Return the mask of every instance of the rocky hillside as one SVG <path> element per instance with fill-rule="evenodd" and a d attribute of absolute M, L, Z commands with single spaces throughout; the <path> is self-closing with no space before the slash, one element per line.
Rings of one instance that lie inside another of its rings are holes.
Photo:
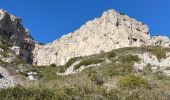
<path fill-rule="evenodd" d="M 13 87 L 21 81 L 18 77 L 17 79 L 16 76 L 21 72 L 16 70 L 20 70 L 20 67 L 23 67 L 23 64 L 25 64 L 24 66 L 25 68 L 27 63 L 31 64 L 33 62 L 32 57 L 33 59 L 32 50 L 33 52 L 35 42 L 33 40 L 29 33 L 28 29 L 24 28 L 21 19 L 13 15 L 12 15 L 4 10 L 0 10 L 0 89 L 3 88 Z"/>
<path fill-rule="evenodd" d="M 0 99 L 3 100 L 170 100 L 170 42 L 168 37 L 164 36 L 158 36 L 150 37 L 148 27 L 144 24 L 121 13 L 119 13 L 113 10 L 106 11 L 101 17 L 88 22 L 75 32 L 66 35 L 50 44 L 44 45 L 40 45 L 33 40 L 30 35 L 28 30 L 22 25 L 22 21 L 18 18 L 10 14 L 3 10 L 0 10 Z"/>
<path fill-rule="evenodd" d="M 83 57 L 78 57 L 70 59 L 65 65 L 61 66 L 56 66 L 53 64 L 50 66 L 30 66 L 30 67 L 23 65 L 21 72 L 23 76 L 33 79 L 32 82 L 26 81 L 26 83 L 21 86 L 17 86 L 13 88 L 11 88 L 0 90 L 0 98 L 3 100 L 11 100 L 11 98 L 18 100 L 22 100 L 21 98 L 34 100 L 38 99 L 53 100 L 155 100 L 155 98 L 158 100 L 169 100 L 170 94 L 170 59 L 170 48 L 165 48 L 157 46 L 149 46 L 145 47 L 129 47 L 117 49 L 113 50 L 109 52 L 100 52 L 102 53 Z M 38 74 L 39 78 L 35 80 L 35 79 Z M 9 85 L 13 87 L 13 84 Z"/>
<path fill-rule="evenodd" d="M 95 54 L 97 54 L 101 52 L 106 52 L 110 51 L 114 49 L 126 47 L 137 47 L 151 45 L 160 45 L 168 48 L 170 43 L 168 37 L 156 36 L 151 39 L 150 37 L 149 30 L 148 26 L 143 23 L 136 20 L 114 10 L 109 10 L 105 12 L 104 12 L 102 16 L 91 21 L 89 21 L 84 25 L 74 32 L 70 33 L 67 34 L 52 43 L 45 45 L 36 45 L 34 51 L 34 63 L 37 65 L 48 65 L 52 64 L 61 65 L 65 64 L 69 59 L 74 57 L 85 56 Z"/>
<path fill-rule="evenodd" d="M 134 19 L 129 17 L 126 15 L 122 13 L 117 12 L 114 10 L 109 10 L 103 13 L 103 15 L 99 18 L 97 18 L 91 21 L 89 21 L 84 25 L 74 32 L 70 33 L 67 34 L 52 43 L 45 45 L 41 45 L 34 41 L 30 35 L 29 31 L 22 25 L 22 20 L 17 17 L 13 15 L 12 15 L 4 10 L 0 10 L 0 44 L 2 44 L 6 41 L 13 46 L 17 46 L 18 47 L 14 47 L 19 49 L 19 56 L 23 59 L 27 61 L 28 63 L 36 65 L 49 65 L 51 64 L 62 65 L 66 64 L 68 60 L 75 57 L 92 55 L 93 54 L 98 54 L 101 52 L 106 52 L 110 51 L 114 49 L 126 47 L 138 47 L 150 45 L 157 45 L 165 47 L 169 47 L 170 43 L 168 38 L 165 36 L 156 36 L 152 38 L 151 37 L 149 33 L 149 29 L 147 25 Z"/>

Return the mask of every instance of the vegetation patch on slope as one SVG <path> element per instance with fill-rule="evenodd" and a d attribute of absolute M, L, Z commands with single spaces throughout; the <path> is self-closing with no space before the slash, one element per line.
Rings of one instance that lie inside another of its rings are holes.
<path fill-rule="evenodd" d="M 79 66 L 86 65 L 84 66 L 93 65 L 85 69 L 81 72 L 65 76 L 62 76 L 55 74 L 60 71 L 63 66 L 56 66 L 53 64 L 50 66 L 34 66 L 23 64 L 27 70 L 25 71 L 27 72 L 31 71 L 35 71 L 41 76 L 39 80 L 28 83 L 22 86 L 17 86 L 13 88 L 5 89 L 0 90 L 0 98 L 3 100 L 7 100 L 11 99 L 18 100 L 60 100 L 91 100 L 95 99 L 99 100 L 103 99 L 108 100 L 145 100 L 147 97 L 151 100 L 158 100 L 162 99 L 164 100 L 168 100 L 170 96 L 170 79 L 167 75 L 160 71 L 152 71 L 151 66 L 147 65 L 143 70 L 138 70 L 133 67 L 134 63 L 141 61 L 136 54 L 140 53 L 149 52 L 159 56 L 161 60 L 165 57 L 159 55 L 163 55 L 170 50 L 166 48 L 154 47 L 141 47 L 139 48 L 135 47 L 133 48 L 127 48 L 117 49 L 109 52 L 105 52 L 95 55 L 84 57 L 77 58 L 73 58 L 63 67 L 67 68 L 77 61 L 82 61 L 82 62 Z M 99 67 L 94 65 L 100 63 Z M 105 61 L 109 59 L 109 63 Z M 163 50 L 160 52 L 159 50 Z"/>

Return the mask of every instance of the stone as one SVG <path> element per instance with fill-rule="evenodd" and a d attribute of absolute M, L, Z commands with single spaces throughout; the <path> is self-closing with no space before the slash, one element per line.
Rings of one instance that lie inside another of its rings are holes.
<path fill-rule="evenodd" d="M 12 46 L 14 47 L 10 47 L 12 48 L 10 49 L 14 51 L 16 55 L 19 55 L 20 53 L 20 47 L 16 46 Z"/>
<path fill-rule="evenodd" d="M 14 77 L 9 74 L 7 70 L 1 67 L 0 68 L 0 89 L 5 89 L 10 87 L 14 87 L 17 83 Z"/>
<path fill-rule="evenodd" d="M 75 32 L 69 33 L 51 43 L 46 45 L 40 45 L 36 44 L 33 53 L 34 57 L 33 60 L 34 64 L 39 65 L 51 65 L 49 64 L 63 65 L 71 58 L 81 56 L 86 56 L 99 53 L 102 51 L 106 52 L 110 51 L 114 49 L 126 47 L 137 47 L 149 45 L 150 41 L 149 29 L 148 26 L 134 19 L 122 14 L 117 12 L 114 10 L 109 10 L 105 12 L 104 12 L 102 16 L 91 21 L 89 21 L 84 25 L 83 25 L 77 30 Z"/>
<path fill-rule="evenodd" d="M 19 18 L 11 14 L 4 10 L 0 9 L 0 39 L 1 37 L 0 41 L 2 39 L 11 43 L 15 46 L 16 46 L 20 47 L 20 51 L 19 53 L 22 58 L 29 62 L 32 62 L 32 51 L 34 47 L 34 42 L 28 30 L 29 29 L 24 28 L 23 23 L 22 25 L 22 20 Z"/>
<path fill-rule="evenodd" d="M 144 70 L 142 69 L 148 65 L 148 64 L 151 65 L 151 69 L 154 71 L 157 70 L 161 70 L 166 73 L 167 73 L 167 75 L 170 75 L 169 72 L 170 74 L 170 71 L 165 69 L 168 68 L 169 68 L 170 64 L 170 53 L 169 51 L 166 55 L 168 56 L 164 59 L 162 59 L 159 61 L 156 56 L 150 53 L 137 54 L 141 60 L 140 61 L 140 62 L 134 64 L 135 68 L 139 69 L 140 70 Z"/>
<path fill-rule="evenodd" d="M 31 80 L 37 80 L 38 79 L 38 75 L 37 72 L 28 72 L 28 78 Z"/>
<path fill-rule="evenodd" d="M 11 62 L 15 61 L 16 57 L 14 54 L 8 53 L 10 54 L 6 57 L 0 56 L 0 60 L 7 63 L 11 63 Z"/>
<path fill-rule="evenodd" d="M 166 47 L 170 47 L 170 41 L 168 37 L 166 36 L 156 36 L 152 37 L 151 41 L 151 45 L 158 46 Z"/>

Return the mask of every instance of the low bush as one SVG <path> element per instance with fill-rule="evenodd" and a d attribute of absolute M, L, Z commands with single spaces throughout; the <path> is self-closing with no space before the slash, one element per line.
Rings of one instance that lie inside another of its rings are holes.
<path fill-rule="evenodd" d="M 134 70 L 133 66 L 131 64 L 125 63 L 127 64 L 117 64 L 108 66 L 105 70 L 104 68 L 105 74 L 105 75 L 109 75 L 111 78 L 113 76 L 126 75 L 133 72 Z"/>
<path fill-rule="evenodd" d="M 58 73 L 59 72 L 60 73 L 64 73 L 66 69 L 65 66 L 60 66 L 59 69 Z"/>
<path fill-rule="evenodd" d="M 111 89 L 111 90 L 107 92 L 107 94 L 108 100 L 120 100 L 120 98 L 121 96 L 122 98 L 121 93 L 118 89 Z"/>
<path fill-rule="evenodd" d="M 32 88 L 28 89 L 24 88 L 21 86 L 15 86 L 17 87 L 6 89 L 2 89 L 0 92 L 1 95 L 0 96 L 1 100 L 53 100 L 51 99 L 55 98 L 55 94 L 50 90 L 45 90 L 31 89 Z"/>
<path fill-rule="evenodd" d="M 158 46 L 154 47 L 150 47 L 146 48 L 147 50 L 148 51 L 155 55 L 159 61 L 160 60 L 166 58 L 166 49 L 165 49 L 161 47 Z"/>
<path fill-rule="evenodd" d="M 114 58 L 116 55 L 117 54 L 113 51 L 109 52 L 108 51 L 107 58 L 109 59 Z"/>
<path fill-rule="evenodd" d="M 73 57 L 75 58 L 71 58 L 65 65 L 66 68 L 70 67 L 71 65 L 75 63 L 75 61 L 78 61 L 76 60 L 83 58 L 81 57 Z"/>
<path fill-rule="evenodd" d="M 78 60 L 82 59 L 82 57 L 73 57 L 75 58 L 71 58 L 65 65 L 61 66 L 60 65 L 59 72 L 61 73 L 66 72 L 64 71 Z"/>
<path fill-rule="evenodd" d="M 99 58 L 93 57 L 91 58 L 89 58 L 84 60 L 78 64 L 74 66 L 74 70 L 76 70 L 80 68 L 82 66 L 88 66 L 89 65 L 102 63 L 104 60 Z"/>
<path fill-rule="evenodd" d="M 51 64 L 50 67 L 56 67 L 56 64 Z"/>
<path fill-rule="evenodd" d="M 123 77 L 119 80 L 118 84 L 120 87 L 121 88 L 129 88 L 133 89 L 138 88 L 143 86 L 147 86 L 149 84 L 148 81 L 140 76 L 138 76 L 130 74 L 131 75 L 127 75 Z"/>
<path fill-rule="evenodd" d="M 95 82 L 96 85 L 103 85 L 104 84 L 104 80 L 102 76 L 100 75 L 95 71 L 92 72 L 94 73 L 89 73 L 88 76 L 89 77 L 91 81 Z"/>
<path fill-rule="evenodd" d="M 85 74 L 87 74 L 90 79 L 94 79 L 97 75 L 98 77 L 98 73 L 100 75 L 101 79 L 105 79 L 103 80 L 111 78 L 115 76 L 122 76 L 127 75 L 131 73 L 134 73 L 135 71 L 133 65 L 128 63 L 124 64 L 119 64 L 121 63 L 115 64 L 116 63 L 112 63 L 110 64 L 104 65 L 100 65 L 100 67 L 91 67 L 87 69 L 83 72 L 85 72 Z"/>
<path fill-rule="evenodd" d="M 129 54 L 127 55 L 122 55 L 118 57 L 118 61 L 124 63 L 128 63 L 139 62 L 140 60 L 140 58 L 136 55 Z"/>
<path fill-rule="evenodd" d="M 153 74 L 155 78 L 155 79 L 160 80 L 170 80 L 170 76 L 169 78 L 163 71 L 157 71 Z"/>
<path fill-rule="evenodd" d="M 152 69 L 150 68 L 153 67 L 149 64 L 148 64 L 143 68 L 142 73 L 142 75 L 148 75 L 152 73 Z"/>

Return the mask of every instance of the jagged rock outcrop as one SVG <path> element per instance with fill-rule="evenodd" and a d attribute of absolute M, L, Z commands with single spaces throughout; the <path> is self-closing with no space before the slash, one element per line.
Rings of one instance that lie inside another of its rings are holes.
<path fill-rule="evenodd" d="M 0 8 L 0 45 L 1 43 L 3 46 L 2 41 L 7 41 L 11 43 L 15 46 L 21 47 L 20 48 L 20 56 L 24 59 L 28 61 L 30 64 L 32 61 L 32 51 L 34 47 L 34 41 L 33 41 L 31 36 L 30 35 L 28 30 L 24 28 L 24 26 L 22 24 L 21 18 L 20 20 L 19 18 L 15 16 L 10 14 L 4 10 L 1 10 Z"/>
<path fill-rule="evenodd" d="M 38 45 L 38 43 L 35 47 L 34 54 L 34 63 L 38 65 L 49 65 L 53 63 L 58 65 L 62 65 L 66 63 L 70 58 L 81 56 L 85 56 L 99 53 L 102 51 L 106 52 L 115 49 L 125 47 L 129 47 L 149 45 L 150 41 L 150 37 L 148 29 L 148 26 L 144 24 L 121 13 L 119 13 L 113 10 L 109 10 L 102 15 L 101 18 L 97 18 L 91 21 L 89 21 L 79 29 L 72 33 L 70 33 L 64 36 L 50 44 L 44 45 Z"/>
<path fill-rule="evenodd" d="M 9 74 L 7 70 L 1 67 L 0 68 L 0 89 L 9 88 L 10 87 L 14 87 L 17 83 L 14 77 Z"/>
<path fill-rule="evenodd" d="M 151 70 L 154 71 L 162 70 L 166 75 L 170 76 L 170 69 L 169 71 L 170 66 L 169 68 L 170 62 L 170 52 L 167 52 L 166 54 L 166 58 L 160 60 L 154 55 L 150 53 L 136 54 L 139 56 L 140 60 L 140 62 L 134 64 L 134 65 L 137 69 L 142 70 L 147 67 L 150 67 Z"/>
<path fill-rule="evenodd" d="M 151 45 L 158 46 L 166 47 L 170 47 L 170 41 L 168 37 L 166 36 L 154 36 L 153 38 L 152 36 L 151 42 L 150 40 Z"/>

